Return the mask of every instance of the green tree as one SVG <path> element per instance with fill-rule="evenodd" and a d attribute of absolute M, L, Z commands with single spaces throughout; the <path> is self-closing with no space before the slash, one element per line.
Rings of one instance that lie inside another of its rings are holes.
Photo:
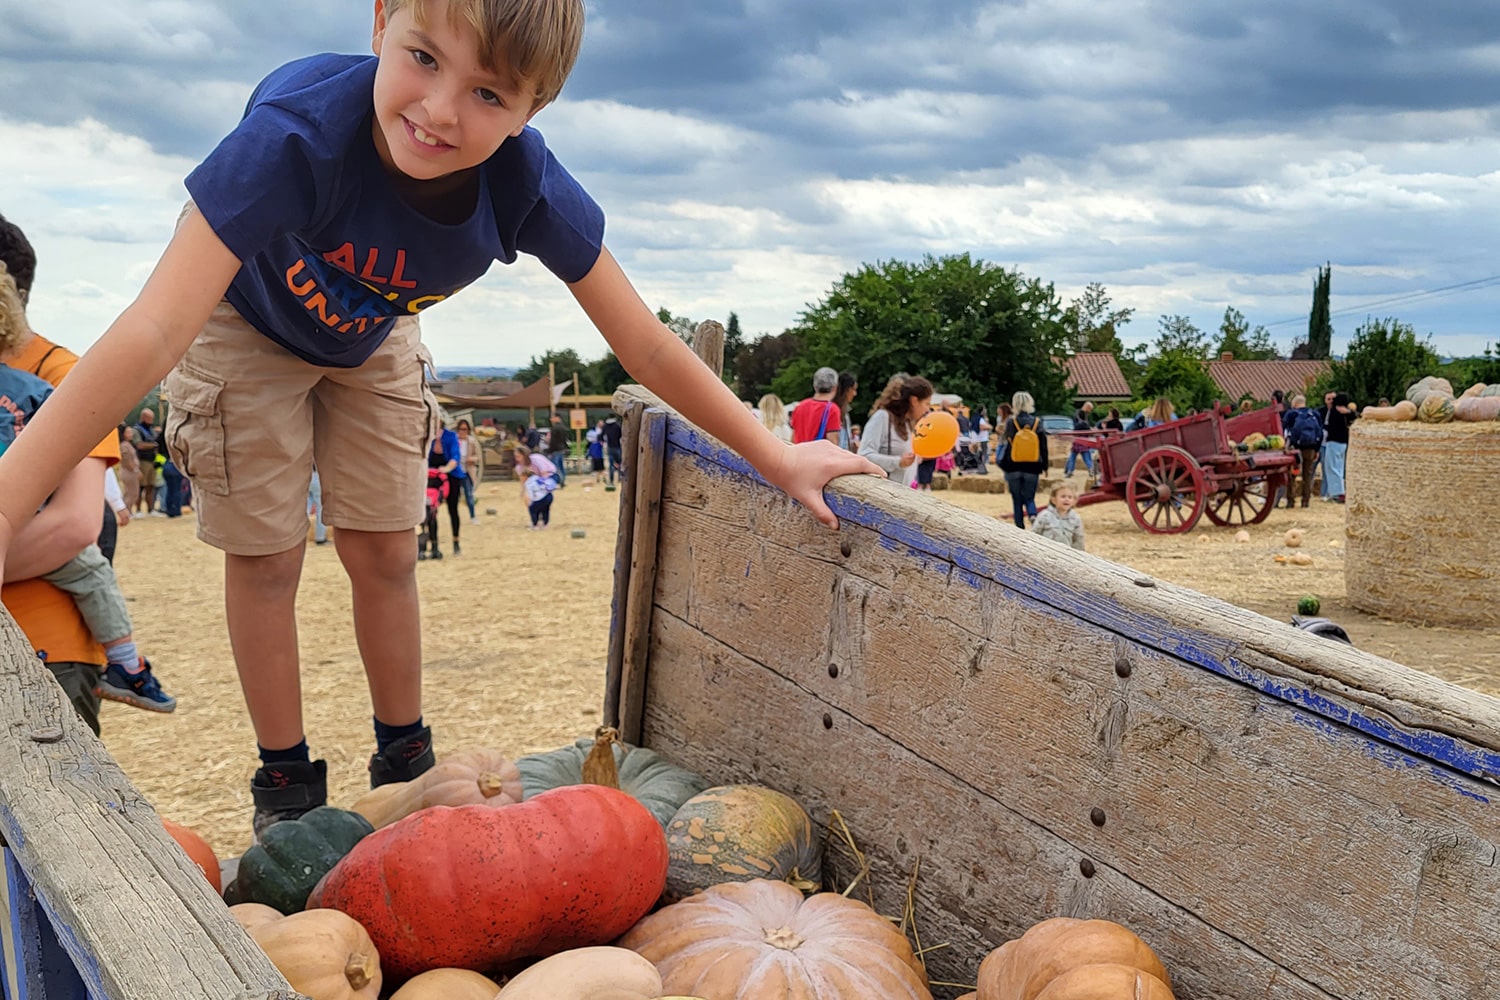
<path fill-rule="evenodd" d="M 527 386 L 540 378 L 549 377 L 549 364 L 555 365 L 557 383 L 564 383 L 576 373 L 580 374 L 580 381 L 587 365 L 582 361 L 575 349 L 566 349 L 548 351 L 541 355 L 532 357 L 528 365 L 517 371 L 514 378 Z"/>
<path fill-rule="evenodd" d="M 1413 327 L 1393 318 L 1378 320 L 1368 319 L 1356 330 L 1343 360 L 1332 363 L 1329 373 L 1315 388 L 1316 394 L 1330 390 L 1347 393 L 1356 403 L 1362 405 L 1376 402 L 1383 397 L 1394 402 L 1404 398 L 1407 388 L 1421 377 L 1431 374 L 1438 368 L 1439 360 L 1429 338 L 1418 338 Z"/>
<path fill-rule="evenodd" d="M 745 346 L 745 340 L 737 313 L 731 311 L 725 324 L 724 367 L 724 377 L 731 385 L 735 384 L 738 374 L 736 364 L 736 359 Z"/>
<path fill-rule="evenodd" d="M 902 371 L 927 377 L 940 390 L 978 401 L 1007 397 L 1016 390 L 1030 391 L 1041 409 L 1059 410 L 1068 404 L 1064 369 L 1052 359 L 1066 353 L 1068 345 L 1060 304 L 1051 285 L 963 254 L 913 262 L 893 261 L 869 265 L 844 276 L 823 300 L 805 312 L 794 330 L 802 339 L 802 353 L 783 365 L 772 386 L 782 398 L 799 399 L 810 393 L 813 370 L 822 366 L 859 372 L 862 381 L 854 412 L 864 414 L 891 374 Z"/>
<path fill-rule="evenodd" d="M 1313 303 L 1310 315 L 1307 345 L 1307 354 L 1311 359 L 1330 359 L 1331 353 L 1332 328 L 1330 309 L 1331 277 L 1331 264 L 1319 268 L 1318 277 L 1315 281 Z"/>
<path fill-rule="evenodd" d="M 801 339 L 796 333 L 789 331 L 776 335 L 765 335 L 741 348 L 736 355 L 736 367 L 739 396 L 754 402 L 770 391 L 779 369 L 802 351 Z"/>
<path fill-rule="evenodd" d="M 1194 325 L 1188 317 L 1179 315 L 1168 316 L 1162 315 L 1159 319 L 1159 330 L 1152 352 L 1153 357 L 1180 356 L 1204 361 L 1208 359 L 1209 344 L 1205 333 Z"/>
<path fill-rule="evenodd" d="M 1136 394 L 1148 402 L 1164 395 L 1173 403 L 1175 411 L 1181 416 L 1191 410 L 1202 411 L 1212 406 L 1216 400 L 1227 400 L 1227 396 L 1208 373 L 1205 363 L 1200 359 L 1181 351 L 1155 355 L 1147 362 Z"/>
<path fill-rule="evenodd" d="M 1092 352 L 1105 352 L 1114 355 L 1127 381 L 1133 384 L 1139 379 L 1142 369 L 1142 359 L 1145 349 L 1144 344 L 1126 348 L 1119 334 L 1120 328 L 1128 324 L 1134 316 L 1134 310 L 1130 308 L 1115 309 L 1105 286 L 1093 281 L 1064 310 L 1061 318 L 1071 353 Z"/>
<path fill-rule="evenodd" d="M 635 382 L 612 351 L 607 351 L 603 356 L 589 363 L 581 374 L 582 392 L 586 394 L 599 394 L 612 393 L 621 385 Z"/>
<path fill-rule="evenodd" d="M 666 307 L 660 307 L 657 312 L 657 318 L 691 347 L 693 343 L 693 335 L 697 326 L 696 322 L 684 316 L 674 316 Z"/>
<path fill-rule="evenodd" d="M 1230 305 L 1226 310 L 1220 326 L 1220 337 L 1215 356 L 1231 352 L 1236 360 L 1274 360 L 1278 354 L 1265 327 L 1259 325 L 1252 331 L 1244 315 Z"/>

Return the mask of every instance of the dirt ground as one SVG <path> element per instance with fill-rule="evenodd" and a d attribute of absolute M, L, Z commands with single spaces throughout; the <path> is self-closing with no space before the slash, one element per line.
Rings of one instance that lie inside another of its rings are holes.
<path fill-rule="evenodd" d="M 559 745 L 591 732 L 600 718 L 618 496 L 575 478 L 557 497 L 550 530 L 530 532 L 515 483 L 486 483 L 479 492 L 479 525 L 462 525 L 463 557 L 418 564 L 425 629 L 425 715 L 441 746 L 487 745 L 518 755 Z M 222 855 L 238 855 L 249 840 L 249 779 L 257 763 L 222 617 L 222 556 L 194 538 L 191 515 L 178 520 L 143 518 L 122 529 L 116 565 L 136 621 L 138 641 L 179 703 L 177 713 L 166 717 L 108 703 L 103 719 L 105 741 L 127 772 L 164 815 L 201 831 Z M 1281 620 L 1289 619 L 1301 594 L 1318 594 L 1325 614 L 1344 625 L 1360 648 L 1490 694 L 1500 694 L 1500 635 L 1396 623 L 1361 614 L 1345 604 L 1343 577 L 1343 507 L 1316 502 L 1306 511 L 1278 511 L 1243 544 L 1206 521 L 1186 536 L 1149 536 L 1137 529 L 1122 504 L 1099 505 L 1082 510 L 1091 552 Z M 307 729 L 313 753 L 329 760 L 330 803 L 347 806 L 366 787 L 365 761 L 372 748 L 369 706 L 350 621 L 348 585 L 333 545 L 309 545 L 299 603 Z M 1282 566 L 1272 561 L 1287 527 L 1305 528 L 1310 568 Z M 932 496 L 982 513 L 1009 517 L 1009 496 L 948 492 Z M 441 537 L 451 550 L 445 514 Z"/>

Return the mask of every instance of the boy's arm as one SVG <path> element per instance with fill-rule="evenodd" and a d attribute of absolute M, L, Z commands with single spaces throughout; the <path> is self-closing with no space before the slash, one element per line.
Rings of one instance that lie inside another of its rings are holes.
<path fill-rule="evenodd" d="M 186 216 L 139 295 L 79 363 L 13 445 L 0 458 L 0 481 L 7 485 L 0 493 L 0 553 L 8 552 L 16 532 L 64 477 L 175 364 L 199 332 L 241 265 L 195 209 Z"/>
<path fill-rule="evenodd" d="M 100 514 L 107 464 L 103 459 L 89 457 L 84 459 L 67 473 L 47 505 L 17 536 L 14 543 L 4 555 L 3 580 L 18 581 L 41 576 L 66 564 L 97 539 L 100 531 Z"/>
<path fill-rule="evenodd" d="M 683 342 L 662 324 L 640 298 L 607 248 L 601 248 L 600 256 L 588 275 L 568 287 L 628 372 L 688 419 L 743 456 L 769 481 L 810 510 L 824 524 L 836 528 L 837 520 L 822 498 L 821 489 L 835 476 L 864 473 L 884 475 L 877 465 L 825 441 L 787 446 L 756 420 L 715 373 L 711 372 Z"/>

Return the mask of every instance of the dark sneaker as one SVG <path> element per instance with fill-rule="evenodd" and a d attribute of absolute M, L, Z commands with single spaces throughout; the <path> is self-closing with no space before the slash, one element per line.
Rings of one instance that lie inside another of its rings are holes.
<path fill-rule="evenodd" d="M 142 670 L 135 674 L 127 673 L 119 664 L 109 664 L 101 676 L 95 693 L 101 698 L 122 703 L 153 712 L 170 713 L 175 710 L 177 703 L 175 698 L 165 693 L 152 672 L 149 661 L 142 658 Z"/>
<path fill-rule="evenodd" d="M 432 560 L 440 560 L 444 558 L 441 549 L 435 545 L 433 548 L 429 557 Z"/>
<path fill-rule="evenodd" d="M 382 751 L 372 755 L 369 765 L 371 787 L 375 788 L 390 783 L 411 781 L 432 767 L 436 761 L 432 746 L 432 736 L 430 727 L 425 727 L 417 733 L 391 744 Z"/>
<path fill-rule="evenodd" d="M 257 843 L 265 828 L 278 821 L 297 819 L 312 809 L 327 804 L 326 760 L 310 762 L 279 762 L 261 765 L 252 779 L 251 788 L 255 808 L 253 827 Z"/>
<path fill-rule="evenodd" d="M 453 556 L 461 556 L 462 552 L 459 540 L 455 540 L 453 543 Z"/>

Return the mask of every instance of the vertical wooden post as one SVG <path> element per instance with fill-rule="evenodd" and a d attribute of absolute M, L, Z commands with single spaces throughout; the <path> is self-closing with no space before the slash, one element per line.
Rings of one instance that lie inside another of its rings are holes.
<path fill-rule="evenodd" d="M 625 609 L 618 728 L 625 743 L 639 743 L 642 730 L 646 679 L 650 648 L 650 633 L 656 575 L 658 535 L 666 445 L 667 412 L 655 407 L 644 410 L 639 431 L 639 444 L 631 472 L 634 480 L 635 503 L 630 572 Z"/>
<path fill-rule="evenodd" d="M 611 614 L 602 720 L 604 725 L 620 729 L 620 707 L 625 641 L 627 603 L 633 553 L 632 548 L 634 534 L 636 497 L 633 478 L 627 479 L 626 469 L 622 468 L 612 597 Z M 630 406 L 623 418 L 621 455 L 637 455 L 640 427 L 644 404 L 636 403 Z"/>
<path fill-rule="evenodd" d="M 714 374 L 722 378 L 724 363 L 724 350 L 726 333 L 723 326 L 715 320 L 706 320 L 699 324 L 695 331 L 693 344 L 694 350 Z"/>
<path fill-rule="evenodd" d="M 553 391 L 556 383 L 555 363 L 549 362 L 548 398 L 549 422 L 551 417 L 555 416 L 556 410 Z"/>

